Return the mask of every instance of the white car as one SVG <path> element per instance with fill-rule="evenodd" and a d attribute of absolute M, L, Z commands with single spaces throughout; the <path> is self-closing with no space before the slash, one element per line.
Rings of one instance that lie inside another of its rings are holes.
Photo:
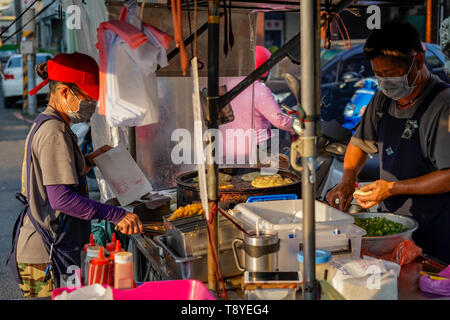
<path fill-rule="evenodd" d="M 23 73 L 22 54 L 13 54 L 9 59 L 4 70 L 5 79 L 2 81 L 6 107 L 10 107 L 15 104 L 18 100 L 22 99 L 23 93 Z M 36 66 L 40 63 L 45 62 L 53 58 L 52 54 L 46 53 L 36 53 Z M 48 84 L 38 92 L 38 98 L 45 97 L 49 93 L 49 89 Z M 36 85 L 43 81 L 35 72 L 36 81 Z M 29 91 L 34 88 L 28 88 Z"/>

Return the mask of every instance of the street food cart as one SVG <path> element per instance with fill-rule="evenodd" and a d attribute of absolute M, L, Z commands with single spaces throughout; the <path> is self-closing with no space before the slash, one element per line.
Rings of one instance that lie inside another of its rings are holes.
<path fill-rule="evenodd" d="M 160 96 L 161 115 L 159 123 L 151 126 L 126 129 L 111 128 L 99 117 L 93 120 L 94 132 L 94 142 L 103 143 L 122 141 L 128 144 L 129 150 L 156 190 L 176 190 L 176 208 L 206 200 L 200 191 L 202 185 L 206 187 L 207 219 L 192 217 L 179 223 L 166 219 L 171 214 L 161 215 L 153 221 L 146 221 L 144 234 L 131 236 L 131 250 L 133 251 L 136 281 L 150 281 L 184 279 L 196 279 L 208 283 L 209 290 L 218 293 L 222 276 L 226 290 L 237 292 L 229 297 L 239 299 L 244 297 L 241 289 L 242 273 L 235 263 L 236 255 L 243 257 L 241 251 L 236 254 L 231 246 L 221 251 L 221 233 L 228 235 L 228 239 L 241 236 L 243 231 L 233 224 L 232 219 L 227 218 L 227 211 L 255 196 L 293 194 L 302 199 L 302 248 L 304 253 L 302 299 L 319 299 L 315 271 L 316 236 L 315 231 L 315 173 L 316 141 L 320 131 L 316 125 L 320 119 L 319 48 L 320 10 L 326 10 L 330 15 L 337 14 L 347 7 L 365 7 L 370 2 L 347 0 L 318 1 L 240 1 L 231 3 L 227 11 L 219 1 L 197 1 L 199 28 L 191 27 L 193 3 L 185 1 L 180 2 L 183 21 L 183 37 L 188 53 L 191 45 L 196 44 L 195 56 L 200 66 L 198 72 L 200 88 L 207 88 L 207 105 L 205 117 L 208 129 L 218 129 L 219 111 L 241 92 L 283 59 L 300 65 L 302 82 L 300 103 L 306 116 L 298 121 L 294 129 L 300 138 L 291 146 L 291 164 L 295 171 L 279 171 L 281 177 L 290 179 L 291 183 L 281 186 L 256 189 L 236 178 L 256 170 L 259 166 L 222 168 L 213 161 L 206 164 L 207 177 L 197 185 L 192 180 L 201 173 L 195 165 L 174 165 L 170 159 L 170 151 L 174 144 L 170 137 L 175 128 L 184 128 L 194 133 L 194 116 L 192 112 L 192 85 L 190 77 L 182 77 L 180 66 L 179 49 L 172 43 L 168 51 L 169 66 L 157 71 Z M 301 18 L 300 32 L 273 54 L 271 59 L 254 71 L 253 58 L 257 29 L 257 12 L 278 11 L 299 11 Z M 440 297 L 421 293 L 417 285 L 421 270 L 436 273 L 446 267 L 431 257 L 422 255 L 410 264 L 403 266 L 398 281 L 398 299 L 431 299 Z M 141 19 L 172 35 L 171 13 L 169 2 L 143 2 Z M 219 95 L 219 77 L 246 76 L 244 80 L 227 93 Z M 232 50 L 222 50 L 221 30 L 228 28 L 228 24 L 234 27 L 234 45 Z M 107 19 L 113 20 L 117 19 L 124 1 L 105 0 Z M 233 189 L 219 190 L 219 172 L 230 176 L 235 181 Z M 189 247 L 192 251 L 181 256 L 175 249 L 174 238 L 179 242 L 192 242 Z M 213 158 L 210 135 L 206 158 Z M 374 1 L 382 5 L 392 5 L 394 1 Z M 301 165 L 297 165 L 297 158 L 301 158 Z M 167 236 L 170 229 L 173 238 Z"/>

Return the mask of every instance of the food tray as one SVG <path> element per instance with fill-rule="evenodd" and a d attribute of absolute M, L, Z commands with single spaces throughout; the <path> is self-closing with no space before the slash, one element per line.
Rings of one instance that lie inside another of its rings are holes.
<path fill-rule="evenodd" d="M 203 215 L 197 216 L 177 219 L 172 221 L 167 220 L 168 216 L 164 217 L 165 233 L 168 245 L 175 253 L 181 257 L 202 255 L 207 251 L 208 237 L 206 221 Z M 219 249 L 231 249 L 232 243 L 234 239 L 243 237 L 242 232 L 228 220 L 224 216 L 219 216 L 218 221 L 218 231 Z"/>
<path fill-rule="evenodd" d="M 167 237 L 164 235 L 154 237 L 154 241 L 159 250 L 161 261 L 165 266 L 172 277 L 180 279 L 193 279 L 205 282 L 208 280 L 207 254 L 206 252 L 202 255 L 191 257 L 181 257 L 174 252 L 167 244 Z M 223 277 L 230 277 L 242 274 L 242 271 L 239 271 L 234 260 L 233 251 L 231 250 L 220 250 L 219 259 Z M 244 259 L 244 251 L 239 249 L 238 254 L 242 262 Z"/>

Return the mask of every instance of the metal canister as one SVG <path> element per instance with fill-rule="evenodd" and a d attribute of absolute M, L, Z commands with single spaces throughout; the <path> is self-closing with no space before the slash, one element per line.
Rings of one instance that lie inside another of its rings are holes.
<path fill-rule="evenodd" d="M 233 242 L 233 252 L 237 266 L 240 271 L 251 271 L 255 272 L 262 271 L 278 271 L 278 252 L 280 248 L 280 240 L 277 233 L 273 232 L 260 232 L 259 234 L 253 233 L 244 235 L 244 240 L 240 239 L 235 239 Z M 243 244 L 245 255 L 245 264 L 243 267 L 239 259 L 237 248 L 238 243 Z"/>

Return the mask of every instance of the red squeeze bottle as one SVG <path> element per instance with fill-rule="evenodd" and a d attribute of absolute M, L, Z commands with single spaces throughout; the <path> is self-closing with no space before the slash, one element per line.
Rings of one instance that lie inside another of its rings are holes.
<path fill-rule="evenodd" d="M 91 232 L 90 237 L 90 239 L 89 243 L 85 244 L 82 251 L 81 252 L 81 263 L 83 263 L 86 257 L 87 248 L 90 247 L 96 246 L 94 239 L 94 236 Z"/>
<path fill-rule="evenodd" d="M 119 240 L 117 240 L 115 245 L 115 249 L 112 251 L 110 251 L 110 255 L 109 256 L 110 261 L 111 279 L 112 277 L 111 282 L 113 285 L 114 281 L 114 257 L 116 253 L 123 251 Z"/>
<path fill-rule="evenodd" d="M 99 254 L 97 258 L 92 259 L 89 263 L 89 268 L 88 285 L 97 284 L 101 284 L 112 285 L 112 271 L 110 267 L 110 262 L 109 258 L 105 257 L 103 247 L 99 247 Z"/>
<path fill-rule="evenodd" d="M 116 246 L 116 236 L 114 232 L 112 235 L 112 240 L 106 244 L 106 249 L 108 253 L 109 251 L 109 253 L 115 250 Z"/>
<path fill-rule="evenodd" d="M 111 251 L 110 252 L 110 257 L 109 257 L 114 263 L 114 255 L 118 252 L 119 252 L 123 251 L 121 245 L 120 241 L 118 239 L 115 244 L 115 248 Z"/>

